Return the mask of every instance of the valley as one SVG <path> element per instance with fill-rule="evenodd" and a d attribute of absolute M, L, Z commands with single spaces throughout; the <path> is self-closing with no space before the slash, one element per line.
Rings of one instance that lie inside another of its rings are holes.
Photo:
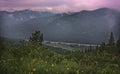
<path fill-rule="evenodd" d="M 95 48 L 100 46 L 101 45 L 89 44 L 83 44 L 73 43 L 59 42 L 46 41 L 45 40 L 43 44 L 48 46 L 56 48 L 60 48 L 64 50 L 66 50 L 70 52 L 81 51 L 81 52 L 85 52 L 85 50 L 97 49 Z"/>

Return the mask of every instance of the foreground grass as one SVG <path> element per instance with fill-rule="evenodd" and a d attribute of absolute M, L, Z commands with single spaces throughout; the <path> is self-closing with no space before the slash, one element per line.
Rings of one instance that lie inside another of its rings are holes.
<path fill-rule="evenodd" d="M 30 45 L 25 45 L 27 46 L 19 47 L 10 47 L 2 52 L 0 58 L 0 74 L 120 74 L 120 57 L 119 55 L 111 54 L 105 51 L 102 52 L 94 50 L 89 52 L 84 53 L 80 52 L 69 53 L 69 54 L 64 55 L 58 54 L 49 50 L 45 49 L 44 47 L 35 45 L 36 46 Z"/>

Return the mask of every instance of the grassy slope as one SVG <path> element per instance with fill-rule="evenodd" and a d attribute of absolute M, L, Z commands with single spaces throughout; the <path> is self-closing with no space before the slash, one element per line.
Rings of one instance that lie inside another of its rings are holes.
<path fill-rule="evenodd" d="M 10 46 L 2 52 L 1 56 L 0 57 L 0 74 L 120 74 L 120 57 L 119 55 L 111 54 L 105 51 L 101 52 L 99 51 L 93 50 L 89 52 L 84 53 L 80 52 L 76 52 L 62 55 L 63 54 L 58 54 L 47 49 L 41 46 L 34 45 L 36 46 L 30 45 L 26 45 L 22 47 L 12 46 Z"/>

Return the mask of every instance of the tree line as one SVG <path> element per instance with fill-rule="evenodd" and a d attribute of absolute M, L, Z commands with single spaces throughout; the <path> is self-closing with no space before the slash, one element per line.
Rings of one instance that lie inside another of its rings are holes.
<path fill-rule="evenodd" d="M 103 50 L 114 51 L 112 52 L 116 51 L 120 53 L 120 35 L 117 41 L 115 41 L 114 35 L 112 31 L 110 34 L 110 36 L 108 42 L 109 43 L 102 42 L 100 46 L 100 50 L 102 51 Z"/>
<path fill-rule="evenodd" d="M 107 50 L 112 52 L 113 50 L 113 52 L 116 51 L 120 53 L 120 35 L 117 41 L 116 42 L 114 36 L 113 32 L 111 32 L 109 38 L 108 43 L 103 42 L 101 43 L 99 49 L 98 47 L 96 48 L 101 50 L 99 51 Z M 33 32 L 29 39 L 29 42 L 33 44 L 37 44 L 42 45 L 42 44 L 44 40 L 43 35 L 44 34 L 39 31 L 35 31 L 34 34 Z"/>

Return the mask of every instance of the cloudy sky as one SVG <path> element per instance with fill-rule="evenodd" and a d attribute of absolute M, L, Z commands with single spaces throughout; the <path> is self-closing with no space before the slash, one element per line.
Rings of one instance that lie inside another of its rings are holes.
<path fill-rule="evenodd" d="M 112 8 L 120 10 L 120 0 L 0 0 L 0 10 L 9 10 L 7 11 L 19 10 L 28 9 L 40 11 L 46 11 L 61 12 L 74 12 L 84 10 L 93 10 L 99 8 L 107 7 L 108 8 Z"/>

